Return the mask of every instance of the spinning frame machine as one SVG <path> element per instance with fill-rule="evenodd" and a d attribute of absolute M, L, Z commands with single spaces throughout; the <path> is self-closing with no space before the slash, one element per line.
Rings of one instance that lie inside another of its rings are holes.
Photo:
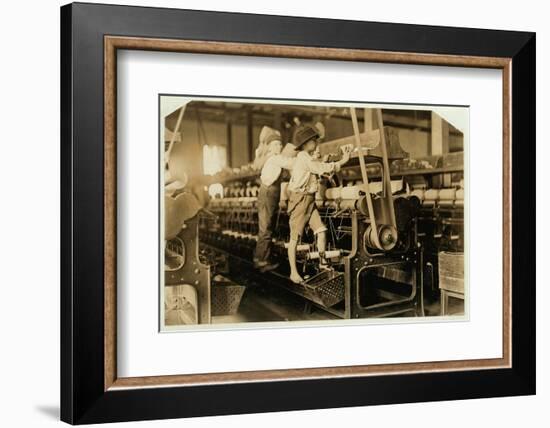
<path fill-rule="evenodd" d="M 259 282 L 286 289 L 304 298 L 307 305 L 314 305 L 340 318 L 386 317 L 405 313 L 424 315 L 423 283 L 425 272 L 431 279 L 433 293 L 437 279 L 437 253 L 442 249 L 462 249 L 464 189 L 453 187 L 408 190 L 402 176 L 400 181 L 391 181 L 389 161 L 406 157 L 397 140 L 387 143 L 388 129 L 384 127 L 380 109 L 375 113 L 378 129 L 360 133 L 355 109 L 350 109 L 354 136 L 320 144 L 321 154 L 333 154 L 341 145 L 354 144 L 362 178 L 353 185 L 344 186 L 346 165 L 339 175 L 321 178 L 321 188 L 316 197 L 317 208 L 329 230 L 325 257 L 330 263 L 330 270 L 318 270 L 319 253 L 311 233 L 306 233 L 298 246 L 298 263 L 307 279 L 303 284 L 293 284 L 288 279 L 288 263 L 286 245 L 289 237 L 286 184 L 282 186 L 279 211 L 273 241 L 272 257 L 282 264 L 277 271 L 260 274 L 251 267 L 257 232 L 257 188 L 254 184 L 256 177 L 247 177 L 246 185 L 239 180 L 225 182 L 223 198 L 211 200 L 207 210 L 197 207 L 190 194 L 165 197 L 165 211 L 178 214 L 170 221 L 176 228 L 184 224 L 166 243 L 167 254 L 176 254 L 175 265 L 165 268 L 165 284 L 176 306 L 191 302 L 195 309 L 189 318 L 199 323 L 211 323 L 211 278 L 219 272 L 240 282 Z M 381 282 L 399 284 L 401 289 L 397 294 L 380 288 Z M 382 172 L 369 178 L 373 165 Z M 428 248 L 427 263 L 423 258 Z"/>
<path fill-rule="evenodd" d="M 333 142 L 321 143 L 321 148 L 332 150 L 352 142 L 358 155 L 362 180 L 354 186 L 342 186 L 343 176 L 325 177 L 323 181 L 333 186 L 321 190 L 316 196 L 317 207 L 329 230 L 325 257 L 329 262 L 330 270 L 318 270 L 318 260 L 320 256 L 311 233 L 306 234 L 298 246 L 298 263 L 307 278 L 303 284 L 293 284 L 288 279 L 286 244 L 289 234 L 286 207 L 287 196 L 285 182 L 282 187 L 280 206 L 273 241 L 273 256 L 282 265 L 277 271 L 261 274 L 255 280 L 284 288 L 303 297 L 308 302 L 342 318 L 380 317 L 421 311 L 422 277 L 422 248 L 418 239 L 416 214 L 420 206 L 420 198 L 393 187 L 388 164 L 394 153 L 388 154 L 385 130 L 380 110 L 376 111 L 378 130 L 360 133 L 355 109 L 351 109 L 354 136 Z M 244 270 L 253 277 L 252 260 L 257 230 L 256 189 L 250 182 L 245 186 L 226 186 L 224 198 L 211 200 L 209 208 L 217 217 L 203 218 L 200 230 L 201 252 L 206 263 L 212 266 L 222 266 L 225 274 L 239 278 Z M 399 283 L 407 289 L 406 295 L 384 292 L 385 298 L 372 301 L 368 296 L 373 294 L 380 279 Z M 375 164 L 382 168 L 381 180 L 375 183 L 369 178 L 368 167 Z M 403 156 L 400 146 L 396 152 L 398 158 Z"/>

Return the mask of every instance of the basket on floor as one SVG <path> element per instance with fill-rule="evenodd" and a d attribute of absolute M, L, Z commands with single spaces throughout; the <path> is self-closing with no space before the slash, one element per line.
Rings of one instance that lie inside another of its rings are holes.
<path fill-rule="evenodd" d="M 225 278 L 214 280 L 211 289 L 211 315 L 214 316 L 233 315 L 237 313 L 240 304 L 246 287 L 233 283 Z"/>
<path fill-rule="evenodd" d="M 464 253 L 460 252 L 446 252 L 444 251 L 439 253 L 439 288 L 449 291 L 464 294 Z"/>

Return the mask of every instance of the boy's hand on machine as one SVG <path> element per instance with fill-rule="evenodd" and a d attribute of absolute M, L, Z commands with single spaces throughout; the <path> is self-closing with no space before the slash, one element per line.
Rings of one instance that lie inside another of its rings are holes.
<path fill-rule="evenodd" d="M 340 147 L 340 148 L 343 154 L 341 161 L 341 164 L 344 164 L 348 162 L 350 158 L 351 152 L 353 148 L 351 145 L 347 145 Z"/>
<path fill-rule="evenodd" d="M 350 158 L 350 154 L 348 153 L 344 153 L 344 154 L 342 158 L 341 163 L 344 164 L 348 162 Z"/>

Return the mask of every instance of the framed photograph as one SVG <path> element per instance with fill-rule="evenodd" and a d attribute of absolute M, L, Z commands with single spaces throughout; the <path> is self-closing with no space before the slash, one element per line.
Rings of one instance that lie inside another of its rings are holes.
<path fill-rule="evenodd" d="M 61 419 L 76 424 L 535 394 L 535 35 L 531 33 L 76 3 L 61 7 L 61 225 Z"/>

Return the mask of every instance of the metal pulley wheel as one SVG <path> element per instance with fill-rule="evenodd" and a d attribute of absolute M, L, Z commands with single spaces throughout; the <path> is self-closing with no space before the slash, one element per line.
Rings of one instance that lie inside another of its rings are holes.
<path fill-rule="evenodd" d="M 393 249 L 397 243 L 398 237 L 398 233 L 395 227 L 388 225 L 378 225 L 376 229 L 371 226 L 368 227 L 364 234 L 363 241 L 366 251 L 368 251 L 366 247 L 367 247 L 384 251 L 389 251 Z M 376 234 L 377 234 L 380 245 L 376 245 Z"/>

